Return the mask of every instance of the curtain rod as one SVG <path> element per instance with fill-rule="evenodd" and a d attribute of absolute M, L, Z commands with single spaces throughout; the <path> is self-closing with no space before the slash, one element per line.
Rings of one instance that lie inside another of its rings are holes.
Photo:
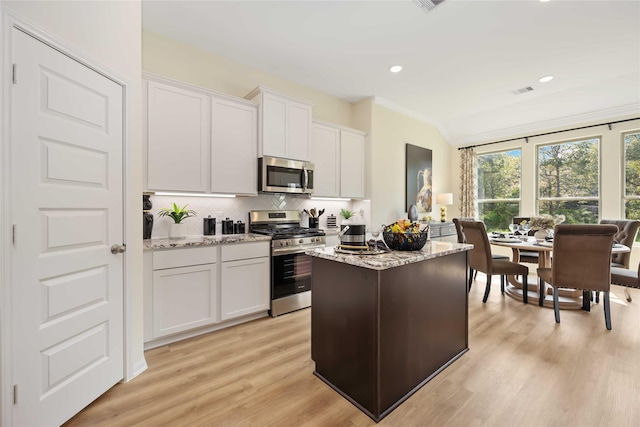
<path fill-rule="evenodd" d="M 601 123 L 599 124 L 590 125 L 568 129 L 538 134 L 520 137 L 508 139 L 492 142 L 462 147 L 459 147 L 458 150 L 473 148 L 489 145 L 518 140 L 523 139 L 528 143 L 528 139 L 531 138 L 572 131 L 601 126 L 608 125 L 610 131 L 612 129 L 612 125 L 614 124 L 632 121 L 640 119 L 640 117 L 635 117 L 636 118 Z"/>

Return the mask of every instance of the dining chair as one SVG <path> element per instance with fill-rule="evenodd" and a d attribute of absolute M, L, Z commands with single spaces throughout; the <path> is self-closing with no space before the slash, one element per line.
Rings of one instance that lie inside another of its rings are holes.
<path fill-rule="evenodd" d="M 537 272 L 540 280 L 540 294 L 541 302 L 546 294 L 545 283 L 553 287 L 553 304 L 556 323 L 560 323 L 559 302 L 559 288 L 578 289 L 583 291 L 583 309 L 588 310 L 591 300 L 590 296 L 592 291 L 603 291 L 605 323 L 608 330 L 611 330 L 611 322 L 609 293 L 611 281 L 611 258 L 614 235 L 617 231 L 617 226 L 609 224 L 602 225 L 586 224 L 561 224 L 555 226 L 553 249 L 554 258 L 551 268 L 538 268 Z"/>
<path fill-rule="evenodd" d="M 474 221 L 474 218 L 453 218 L 453 222 L 455 226 L 457 235 L 457 243 L 467 243 L 466 238 L 462 229 L 460 225 L 460 221 Z M 509 258 L 508 256 L 500 254 L 496 254 L 492 253 L 492 257 L 495 261 L 495 259 L 504 259 L 508 260 Z M 473 271 L 470 267 L 470 273 L 469 271 L 470 276 L 475 280 L 477 276 L 477 270 Z M 469 282 L 469 289 L 471 286 L 471 282 Z"/>
<path fill-rule="evenodd" d="M 491 286 L 491 279 L 493 275 L 500 275 L 501 281 L 501 292 L 504 294 L 507 275 L 522 275 L 523 279 L 523 302 L 528 303 L 527 286 L 527 278 L 529 270 L 526 266 L 504 259 L 494 259 L 492 256 L 490 245 L 484 223 L 480 221 L 464 221 L 460 220 L 459 224 L 466 240 L 466 243 L 473 244 L 474 247 L 468 252 L 469 256 L 469 263 L 471 271 L 479 271 L 485 273 L 487 277 L 486 282 L 486 286 L 483 299 L 483 304 L 487 301 Z M 469 279 L 469 290 L 472 282 L 472 274 Z"/>
<path fill-rule="evenodd" d="M 631 298 L 628 292 L 628 287 L 640 289 L 640 263 L 637 270 L 632 270 L 625 268 L 611 266 L 611 283 L 625 287 L 625 295 L 627 295 L 627 301 L 631 302 Z"/>
<path fill-rule="evenodd" d="M 520 251 L 520 255 L 518 260 L 513 261 L 519 262 L 535 264 L 539 264 L 539 253 L 535 251 Z M 525 221 L 529 221 L 532 219 L 529 217 L 512 217 L 512 224 L 519 224 Z M 529 230 L 528 235 L 531 236 L 536 232 L 533 230 Z"/>
<path fill-rule="evenodd" d="M 636 220 L 620 220 L 602 219 L 599 224 L 613 224 L 617 226 L 618 231 L 614 236 L 614 241 L 630 248 L 632 248 L 637 236 L 640 225 L 640 221 Z M 620 253 L 612 254 L 611 268 L 629 269 L 631 255 L 631 251 L 625 253 Z M 625 287 L 624 291 L 627 301 L 631 302 L 632 300 L 627 287 Z M 599 302 L 599 293 L 596 293 L 596 302 Z M 614 274 L 612 269 L 612 276 Z"/>

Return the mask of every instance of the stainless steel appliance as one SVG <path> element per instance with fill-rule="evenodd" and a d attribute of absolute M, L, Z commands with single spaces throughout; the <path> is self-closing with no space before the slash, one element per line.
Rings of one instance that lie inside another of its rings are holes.
<path fill-rule="evenodd" d="M 306 250 L 325 246 L 325 231 L 300 226 L 300 212 L 291 210 L 263 210 L 249 212 L 249 232 L 272 236 L 271 251 L 271 304 L 270 313 L 272 317 L 311 306 L 311 257 L 305 254 Z"/>
<path fill-rule="evenodd" d="M 313 163 L 265 156 L 259 159 L 258 183 L 260 192 L 291 193 L 312 194 L 314 186 L 314 167 Z"/>

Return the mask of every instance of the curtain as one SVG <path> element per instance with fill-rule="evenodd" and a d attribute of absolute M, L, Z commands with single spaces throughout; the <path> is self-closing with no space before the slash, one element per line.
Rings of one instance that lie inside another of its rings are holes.
<path fill-rule="evenodd" d="M 460 216 L 464 218 L 477 218 L 477 189 L 478 183 L 477 170 L 476 153 L 474 147 L 461 149 L 460 196 Z"/>

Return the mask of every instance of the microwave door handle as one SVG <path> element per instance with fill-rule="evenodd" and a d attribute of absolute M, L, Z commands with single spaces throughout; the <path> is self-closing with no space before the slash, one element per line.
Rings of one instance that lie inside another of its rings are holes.
<path fill-rule="evenodd" d="M 308 185 L 308 172 L 306 166 L 303 166 L 302 172 L 303 174 L 303 191 L 304 193 L 307 189 Z"/>

